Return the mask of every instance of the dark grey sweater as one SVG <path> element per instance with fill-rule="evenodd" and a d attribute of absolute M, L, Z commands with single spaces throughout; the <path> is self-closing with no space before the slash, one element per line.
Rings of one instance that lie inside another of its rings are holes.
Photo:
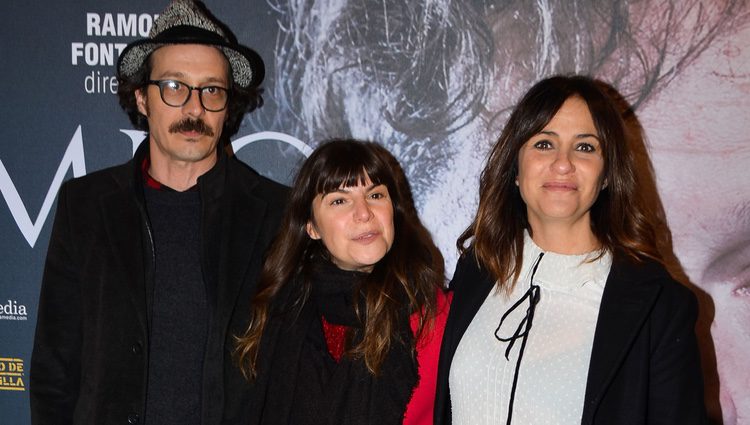
<path fill-rule="evenodd" d="M 181 425 L 200 424 L 202 374 L 209 314 L 206 290 L 202 274 L 200 229 L 201 205 L 199 192 L 195 190 L 183 192 L 145 188 L 146 205 L 151 224 L 155 256 L 154 279 L 150 317 L 150 342 L 146 414 L 146 423 L 150 425 Z"/>

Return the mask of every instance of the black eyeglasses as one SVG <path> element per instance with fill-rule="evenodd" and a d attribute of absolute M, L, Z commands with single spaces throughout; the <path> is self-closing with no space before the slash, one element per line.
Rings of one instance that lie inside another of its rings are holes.
<path fill-rule="evenodd" d="M 197 89 L 201 106 L 207 111 L 214 112 L 219 112 L 226 108 L 229 95 L 227 89 L 222 87 L 216 86 L 194 87 L 180 81 L 179 80 L 149 80 L 147 84 L 158 85 L 161 98 L 164 103 L 172 107 L 183 107 L 189 100 L 193 91 Z"/>

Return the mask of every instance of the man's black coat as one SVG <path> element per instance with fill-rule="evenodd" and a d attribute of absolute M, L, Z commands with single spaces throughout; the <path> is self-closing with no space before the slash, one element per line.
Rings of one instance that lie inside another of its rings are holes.
<path fill-rule="evenodd" d="M 144 205 L 141 165 L 148 149 L 148 142 L 144 142 L 131 162 L 69 181 L 61 187 L 44 273 L 30 373 L 30 396 L 32 424 L 117 424 L 140 423 L 144 415 L 149 347 L 148 300 L 153 282 L 153 244 Z M 203 369 L 192 372 L 202 376 L 202 424 L 210 425 L 236 420 L 242 404 L 246 403 L 247 384 L 231 360 L 233 336 L 242 332 L 247 323 L 250 299 L 254 291 L 264 252 L 277 231 L 287 196 L 286 188 L 260 176 L 237 159 L 226 156 L 220 149 L 217 164 L 197 180 L 202 202 L 201 224 L 202 266 L 211 313 Z"/>

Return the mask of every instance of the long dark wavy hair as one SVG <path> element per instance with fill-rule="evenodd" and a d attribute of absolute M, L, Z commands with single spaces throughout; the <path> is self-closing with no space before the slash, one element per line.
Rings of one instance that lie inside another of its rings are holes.
<path fill-rule="evenodd" d="M 655 223 L 638 184 L 635 154 L 629 145 L 623 120 L 615 103 L 603 90 L 606 84 L 586 76 L 554 76 L 536 83 L 523 97 L 513 111 L 497 142 L 492 149 L 480 178 L 478 211 L 472 223 L 462 234 L 456 243 L 463 256 L 470 247 L 479 264 L 488 270 L 502 288 L 510 289 L 520 274 L 525 229 L 533 233 L 528 223 L 526 206 L 515 183 L 518 172 L 518 158 L 521 147 L 548 124 L 567 99 L 577 97 L 585 101 L 591 113 L 601 144 L 604 161 L 603 178 L 607 183 L 590 209 L 591 229 L 601 245 L 601 252 L 626 255 L 637 261 L 649 258 L 664 262 L 657 249 Z"/>
<path fill-rule="evenodd" d="M 321 241 L 311 239 L 306 232 L 306 225 L 312 218 L 312 203 L 316 196 L 332 192 L 340 188 L 361 185 L 369 178 L 373 184 L 386 186 L 393 206 L 394 241 L 390 250 L 375 266 L 361 284 L 359 296 L 363 303 L 355 302 L 356 313 L 363 325 L 363 337 L 357 345 L 346 347 L 346 356 L 363 359 L 369 371 L 376 375 L 392 344 L 401 343 L 399 333 L 405 312 L 420 314 L 420 324 L 413 344 L 431 323 L 436 314 L 436 293 L 442 288 L 444 281 L 444 266 L 442 256 L 433 242 L 430 234 L 419 219 L 408 182 L 397 160 L 383 147 L 376 143 L 351 140 L 333 140 L 318 147 L 305 162 L 299 171 L 292 189 L 280 232 L 269 249 L 259 280 L 258 292 L 251 304 L 252 312 L 249 326 L 245 334 L 239 337 L 235 355 L 246 377 L 253 378 L 257 372 L 257 356 L 264 329 L 268 322 L 270 304 L 284 285 L 299 284 L 303 285 L 292 305 L 301 309 L 311 292 L 311 282 L 307 277 L 316 260 L 330 255 Z M 409 305 L 404 308 L 404 299 Z"/>

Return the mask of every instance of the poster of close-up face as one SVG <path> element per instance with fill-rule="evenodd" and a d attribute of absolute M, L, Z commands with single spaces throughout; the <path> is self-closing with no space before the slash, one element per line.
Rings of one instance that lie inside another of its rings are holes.
<path fill-rule="evenodd" d="M 460 0 L 254 0 L 247 2 L 207 1 L 206 6 L 233 31 L 240 42 L 256 50 L 264 60 L 263 106 L 245 117 L 232 143 L 236 156 L 267 177 L 288 185 L 307 154 L 326 139 L 347 137 L 381 143 L 399 159 L 409 180 L 419 214 L 443 254 L 449 280 L 459 256 L 455 240 L 469 226 L 477 208 L 479 175 L 514 106 L 535 81 L 557 74 L 585 74 L 606 82 L 620 101 L 630 131 L 641 147 L 642 179 L 650 184 L 653 208 L 662 219 L 661 248 L 671 274 L 698 296 L 700 310 L 698 334 L 709 415 L 715 424 L 750 424 L 750 234 L 750 3 L 743 0 L 569 0 L 525 1 Z M 128 43 L 143 36 L 167 2 L 109 0 L 62 2 L 45 0 L 30 6 L 14 0 L 0 6 L 6 20 L 0 41 L 4 124 L 0 130 L 0 235 L 0 304 L 0 413 L 0 422 L 16 425 L 28 422 L 27 380 L 41 278 L 56 198 L 61 182 L 129 160 L 144 134 L 135 130 L 118 104 L 114 77 L 117 53 Z M 18 372 L 3 381 L 3 368 Z M 133 15 L 132 27 L 122 24 Z"/>

